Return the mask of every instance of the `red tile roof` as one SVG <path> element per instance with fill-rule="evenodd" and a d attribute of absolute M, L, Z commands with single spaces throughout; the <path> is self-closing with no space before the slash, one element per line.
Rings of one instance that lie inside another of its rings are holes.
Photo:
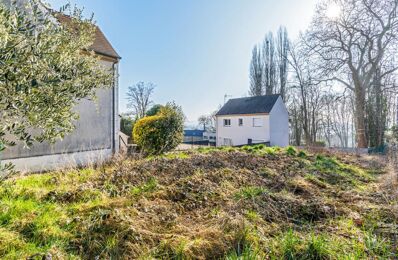
<path fill-rule="evenodd" d="M 101 55 L 117 59 L 121 59 L 121 58 L 115 50 L 111 44 L 98 26 L 94 26 L 96 27 L 94 43 L 92 44 L 91 49 L 92 50 L 98 54 Z M 61 24 L 66 24 L 70 23 L 71 19 L 69 16 L 63 14 L 57 13 L 53 14 L 58 20 Z"/>

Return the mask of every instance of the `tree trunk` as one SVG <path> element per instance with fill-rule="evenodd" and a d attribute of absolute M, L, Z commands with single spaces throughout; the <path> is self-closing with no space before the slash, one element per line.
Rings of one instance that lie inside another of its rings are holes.
<path fill-rule="evenodd" d="M 356 128 L 357 142 L 358 148 L 368 148 L 368 143 L 365 128 L 366 130 L 365 119 L 365 94 L 363 88 L 360 84 L 356 84 L 355 89 L 355 96 L 356 94 L 355 103 L 355 110 L 356 124 Z"/>

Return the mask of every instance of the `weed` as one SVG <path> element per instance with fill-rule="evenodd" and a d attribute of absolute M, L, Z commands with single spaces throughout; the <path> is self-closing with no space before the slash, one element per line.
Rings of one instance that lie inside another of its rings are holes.
<path fill-rule="evenodd" d="M 255 150 L 254 146 L 245 146 L 241 147 L 241 150 L 248 152 L 252 152 L 251 153 L 255 151 L 256 149 Z"/>
<path fill-rule="evenodd" d="M 108 181 L 107 180 L 104 184 L 104 188 L 106 192 L 107 192 L 109 196 L 114 197 L 118 196 L 119 194 L 119 190 L 117 186 L 113 184 Z"/>
<path fill-rule="evenodd" d="M 386 258 L 391 257 L 391 246 L 390 242 L 385 239 L 378 236 L 372 232 L 371 231 L 365 231 L 364 242 L 368 253 L 373 256 L 381 256 Z"/>
<path fill-rule="evenodd" d="M 158 185 L 156 178 L 152 177 L 153 178 L 150 178 L 148 182 L 143 185 L 137 187 L 133 187 L 130 191 L 130 194 L 133 196 L 137 197 L 142 195 L 146 193 L 149 193 L 155 191 Z"/>
<path fill-rule="evenodd" d="M 257 222 L 261 220 L 262 219 L 260 215 L 255 211 L 251 210 L 247 211 L 245 215 L 247 219 L 251 221 L 252 222 Z"/>
<path fill-rule="evenodd" d="M 244 250 L 235 250 L 228 254 L 225 258 L 227 260 L 251 260 L 264 259 L 265 256 L 263 254 L 259 249 L 254 247 L 254 246 L 247 245 L 242 249 Z M 240 251 L 242 252 L 237 252 Z"/>
<path fill-rule="evenodd" d="M 290 156 L 296 156 L 297 152 L 297 151 L 294 147 L 290 146 L 289 145 L 286 149 L 286 154 Z"/>
<path fill-rule="evenodd" d="M 248 186 L 250 187 L 245 187 L 239 190 L 234 196 L 236 200 L 245 199 L 253 199 L 265 193 L 267 189 L 260 187 Z"/>
<path fill-rule="evenodd" d="M 322 188 L 327 188 L 327 183 L 326 183 L 315 176 L 311 174 L 306 174 L 305 179 L 310 182 Z"/>
<path fill-rule="evenodd" d="M 334 159 L 320 155 L 317 155 L 315 165 L 316 165 L 318 169 L 325 170 L 335 170 L 338 166 L 338 164 L 335 159 Z"/>
<path fill-rule="evenodd" d="M 168 159 L 185 159 L 189 158 L 190 155 L 186 152 L 172 152 L 161 156 L 160 157 Z"/>
<path fill-rule="evenodd" d="M 312 234 L 311 234 L 310 238 L 307 242 L 303 253 L 301 257 L 304 259 L 320 259 L 318 260 L 325 259 L 330 259 L 331 251 L 330 253 L 329 247 L 329 243 L 324 235 L 319 236 Z"/>
<path fill-rule="evenodd" d="M 122 258 L 141 259 L 356 259 L 395 259 L 396 241 L 389 239 L 394 230 L 387 230 L 385 223 L 394 223 L 396 217 L 389 205 L 377 195 L 376 172 L 354 157 L 311 153 L 260 145 L 238 148 L 202 148 L 195 151 L 170 153 L 162 157 L 128 159 L 99 169 L 79 169 L 36 175 L 23 176 L 8 180 L 0 184 L 0 259 L 25 259 L 33 256 L 40 259 L 49 254 L 55 259 L 89 259 L 93 258 L 116 259 Z"/>
<path fill-rule="evenodd" d="M 290 229 L 283 235 L 280 242 L 281 246 L 281 252 L 284 259 L 291 260 L 297 259 L 299 255 L 300 249 L 299 250 L 300 240 L 299 238 L 292 229 Z"/>
<path fill-rule="evenodd" d="M 277 152 L 278 154 L 278 149 L 275 147 L 265 147 L 264 149 L 264 153 L 271 156 L 276 156 Z"/>
<path fill-rule="evenodd" d="M 304 159 L 308 157 L 307 153 L 304 151 L 302 150 L 298 152 L 297 156 Z"/>
<path fill-rule="evenodd" d="M 273 178 L 278 176 L 278 174 L 271 169 L 267 167 L 261 167 L 263 168 L 259 169 L 259 173 L 263 176 L 269 178 Z"/>

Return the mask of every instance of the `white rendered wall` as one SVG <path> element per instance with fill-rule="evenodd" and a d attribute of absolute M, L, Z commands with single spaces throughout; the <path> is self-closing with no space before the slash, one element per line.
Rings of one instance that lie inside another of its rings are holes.
<path fill-rule="evenodd" d="M 114 127 L 114 135 L 113 137 L 115 141 L 115 144 L 114 151 L 116 154 L 119 153 L 120 143 L 119 135 L 120 131 L 120 127 L 119 106 L 119 63 L 114 63 L 114 91 L 114 100 L 113 104 L 114 114 L 114 122 L 115 120 Z"/>
<path fill-rule="evenodd" d="M 4 164 L 11 162 L 15 165 L 15 169 L 22 172 L 42 172 L 61 169 L 78 167 L 79 166 L 87 166 L 93 164 L 99 164 L 104 162 L 108 160 L 112 157 L 112 149 L 104 149 L 102 150 L 90 151 L 65 154 L 57 154 L 40 156 L 24 158 L 8 160 L 2 160 L 1 163 Z"/>
<path fill-rule="evenodd" d="M 262 143 L 270 141 L 270 126 L 269 115 L 263 114 L 256 115 L 239 115 L 217 116 L 216 122 L 217 134 L 217 146 L 223 146 L 224 142 L 224 138 L 232 139 L 232 145 L 235 146 L 244 145 L 248 144 L 248 139 L 252 139 L 254 143 Z M 263 122 L 263 127 L 253 127 L 253 118 L 260 118 Z M 224 119 L 231 119 L 231 126 L 228 127 L 223 125 Z M 239 127 L 239 122 L 238 122 L 241 117 L 243 120 L 243 125 Z"/>
<path fill-rule="evenodd" d="M 96 102 L 85 99 L 80 101 L 75 109 L 78 113 L 80 117 L 75 123 L 76 129 L 62 140 L 57 141 L 54 145 L 47 142 L 39 143 L 35 143 L 30 149 L 26 149 L 22 143 L 17 143 L 17 145 L 7 148 L 0 156 L 1 165 L 10 161 L 16 165 L 17 170 L 37 172 L 52 170 L 64 167 L 85 165 L 89 163 L 100 163 L 104 160 L 109 159 L 113 152 L 117 153 L 119 149 L 119 128 L 120 126 L 118 112 L 118 65 L 112 62 L 101 60 L 101 64 L 110 69 L 113 68 L 115 73 L 115 88 L 97 89 L 97 98 Z"/>
<path fill-rule="evenodd" d="M 276 146 L 285 147 L 289 145 L 289 117 L 288 112 L 284 103 L 280 96 L 272 109 L 270 113 L 270 138 L 271 146 Z"/>

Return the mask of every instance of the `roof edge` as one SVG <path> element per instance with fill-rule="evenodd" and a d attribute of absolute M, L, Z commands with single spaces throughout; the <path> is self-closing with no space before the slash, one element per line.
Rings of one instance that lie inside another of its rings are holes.
<path fill-rule="evenodd" d="M 97 51 L 93 49 L 91 50 L 93 51 L 97 54 L 103 56 L 116 59 L 118 61 L 120 61 L 122 58 L 123 57 L 110 55 L 99 51 Z"/>
<path fill-rule="evenodd" d="M 239 114 L 218 114 L 214 115 L 217 117 L 218 116 L 244 116 L 259 115 L 270 115 L 270 113 L 260 112 L 259 113 L 255 113 Z"/>

